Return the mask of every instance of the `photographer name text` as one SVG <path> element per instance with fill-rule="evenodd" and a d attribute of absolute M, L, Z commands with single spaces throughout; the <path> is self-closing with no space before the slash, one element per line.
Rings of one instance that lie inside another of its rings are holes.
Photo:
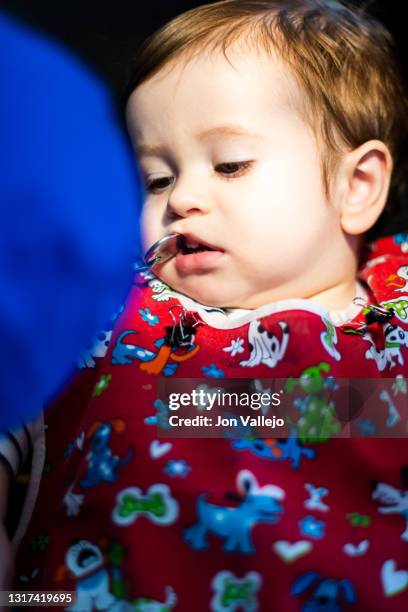
<path fill-rule="evenodd" d="M 273 416 L 268 418 L 264 415 L 250 416 L 251 415 L 245 416 L 241 415 L 237 417 L 227 417 L 218 415 L 216 419 L 208 416 L 200 415 L 193 417 L 181 417 L 177 415 L 171 415 L 168 419 L 169 425 L 173 427 L 237 427 L 241 425 L 245 427 L 267 427 L 272 428 L 285 426 L 284 419 Z"/>

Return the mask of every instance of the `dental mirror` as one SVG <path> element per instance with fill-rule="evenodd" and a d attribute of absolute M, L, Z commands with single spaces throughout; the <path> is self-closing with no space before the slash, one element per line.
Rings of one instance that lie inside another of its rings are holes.
<path fill-rule="evenodd" d="M 161 264 L 167 261 L 176 255 L 179 249 L 179 238 L 181 238 L 181 234 L 176 233 L 165 236 L 154 243 L 146 252 L 143 259 L 144 259 L 145 266 L 139 266 L 137 270 L 147 269 L 151 268 L 159 263 Z"/>

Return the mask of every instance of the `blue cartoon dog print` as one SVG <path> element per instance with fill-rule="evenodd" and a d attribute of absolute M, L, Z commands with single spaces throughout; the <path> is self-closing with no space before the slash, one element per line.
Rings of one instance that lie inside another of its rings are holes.
<path fill-rule="evenodd" d="M 120 468 L 128 464 L 132 458 L 133 454 L 130 450 L 123 458 L 113 454 L 110 445 L 112 433 L 117 423 L 112 424 L 104 422 L 94 424 L 95 430 L 92 437 L 90 450 L 86 458 L 88 463 L 88 468 L 85 476 L 80 482 L 80 487 L 86 489 L 91 488 L 103 482 L 115 483 L 119 475 L 118 473 Z"/>
<path fill-rule="evenodd" d="M 290 460 L 292 469 L 300 469 L 302 458 L 314 459 L 316 452 L 314 449 L 302 446 L 299 442 L 297 438 L 292 436 L 285 440 L 250 438 L 244 438 L 232 441 L 232 447 L 237 450 L 248 450 L 259 457 L 273 461 Z"/>
<path fill-rule="evenodd" d="M 203 550 L 208 547 L 207 534 L 212 533 L 224 539 L 223 547 L 225 552 L 254 553 L 255 549 L 251 537 L 251 530 L 257 523 L 277 523 L 281 516 L 283 509 L 281 502 L 285 495 L 281 488 L 274 485 L 259 486 L 253 474 L 247 470 L 242 470 L 237 477 L 237 487 L 241 497 L 241 503 L 236 507 L 231 507 L 215 505 L 208 503 L 205 498 L 205 493 L 199 496 L 197 502 L 197 511 L 198 521 L 192 526 L 185 530 L 185 540 L 194 550 Z"/>
<path fill-rule="evenodd" d="M 322 577 L 316 572 L 312 571 L 308 571 L 301 575 L 294 583 L 291 590 L 291 594 L 298 597 L 308 593 L 308 599 L 301 608 L 301 612 L 341 612 L 343 609 L 343 602 L 347 604 L 355 604 L 357 599 L 355 588 L 349 579 L 336 580 Z"/>

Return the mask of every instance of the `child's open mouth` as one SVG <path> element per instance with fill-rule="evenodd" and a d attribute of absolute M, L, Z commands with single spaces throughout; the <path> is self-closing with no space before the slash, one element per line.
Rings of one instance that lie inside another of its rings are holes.
<path fill-rule="evenodd" d="M 178 246 L 180 250 L 183 254 L 188 254 L 205 251 L 212 251 L 217 250 L 216 247 L 211 246 L 206 243 L 200 242 L 198 239 L 192 238 L 187 235 L 181 235 L 178 239 Z"/>
<path fill-rule="evenodd" d="M 197 270 L 204 270 L 212 268 L 223 253 L 223 250 L 218 247 L 209 244 L 194 236 L 185 234 L 187 235 L 181 235 L 178 239 L 178 244 L 179 250 L 176 256 L 176 267 L 180 273 L 188 273 Z"/>

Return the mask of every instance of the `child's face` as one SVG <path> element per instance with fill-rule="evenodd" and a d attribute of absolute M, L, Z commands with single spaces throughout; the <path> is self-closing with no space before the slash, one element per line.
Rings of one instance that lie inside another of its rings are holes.
<path fill-rule="evenodd" d="M 297 109 L 301 107 L 302 94 L 287 68 L 278 60 L 249 51 L 237 49 L 228 54 L 232 64 L 221 54 L 211 54 L 193 59 L 185 66 L 181 61 L 166 67 L 136 89 L 129 100 L 128 121 L 147 186 L 147 197 L 142 218 L 144 244 L 146 248 L 167 234 L 177 232 L 187 235 L 189 241 L 201 243 L 214 249 L 192 254 L 181 254 L 154 269 L 158 276 L 175 289 L 205 304 L 228 307 L 254 308 L 276 300 L 294 297 L 311 297 L 344 280 L 344 253 L 349 251 L 342 231 L 336 204 L 336 186 L 330 204 L 326 201 L 321 175 L 320 157 L 314 134 Z"/>

